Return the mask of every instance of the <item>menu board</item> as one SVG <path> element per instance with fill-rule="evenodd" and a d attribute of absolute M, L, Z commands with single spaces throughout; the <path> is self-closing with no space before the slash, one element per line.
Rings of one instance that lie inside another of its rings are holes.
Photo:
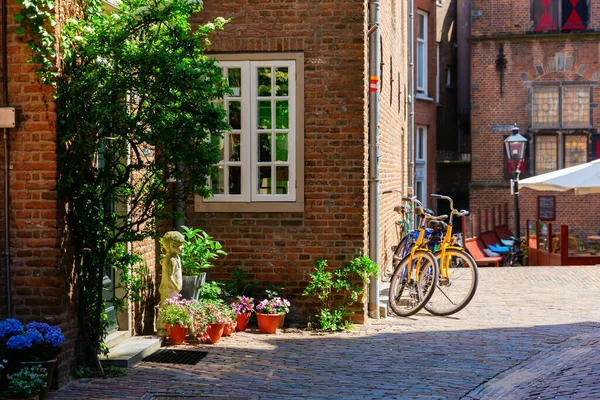
<path fill-rule="evenodd" d="M 545 221 L 552 221 L 556 220 L 556 211 L 555 202 L 556 196 L 538 196 L 538 220 Z"/>

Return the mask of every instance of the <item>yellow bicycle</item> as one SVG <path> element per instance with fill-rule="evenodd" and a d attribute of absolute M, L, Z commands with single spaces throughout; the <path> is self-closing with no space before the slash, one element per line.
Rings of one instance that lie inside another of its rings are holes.
<path fill-rule="evenodd" d="M 478 272 L 475 260 L 461 247 L 457 236 L 452 233 L 453 218 L 468 215 L 468 211 L 463 210 L 459 211 L 453 208 L 453 202 L 450 197 L 432 193 L 431 197 L 449 201 L 451 213 L 447 224 L 434 221 L 430 222 L 431 227 L 445 233 L 438 250 L 434 254 L 439 270 L 439 278 L 429 302 L 425 305 L 425 309 L 434 315 L 443 316 L 453 314 L 463 309 L 472 299 L 477 289 L 478 281 Z"/>
<path fill-rule="evenodd" d="M 405 317 L 415 314 L 423 308 L 432 297 L 438 280 L 438 272 L 437 263 L 432 252 L 429 251 L 428 244 L 426 239 L 427 225 L 430 221 L 441 221 L 446 219 L 447 215 L 436 217 L 425 213 L 423 205 L 414 197 L 403 197 L 403 201 L 409 201 L 415 204 L 414 210 L 416 215 L 420 217 L 421 221 L 419 233 L 408 254 L 398 262 L 391 277 L 389 292 L 389 304 L 391 308 L 397 315 Z"/>

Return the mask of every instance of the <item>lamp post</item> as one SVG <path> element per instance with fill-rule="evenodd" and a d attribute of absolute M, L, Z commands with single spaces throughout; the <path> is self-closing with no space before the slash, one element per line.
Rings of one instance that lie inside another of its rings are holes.
<path fill-rule="evenodd" d="M 518 185 L 520 169 L 524 156 L 527 139 L 519 134 L 519 128 L 516 123 L 515 123 L 512 129 L 512 134 L 504 140 L 506 152 L 508 158 L 508 162 L 512 164 L 514 179 L 511 180 L 512 192 L 514 195 L 514 209 L 515 229 L 514 233 L 516 238 L 520 238 L 520 226 L 519 203 L 519 189 Z"/>

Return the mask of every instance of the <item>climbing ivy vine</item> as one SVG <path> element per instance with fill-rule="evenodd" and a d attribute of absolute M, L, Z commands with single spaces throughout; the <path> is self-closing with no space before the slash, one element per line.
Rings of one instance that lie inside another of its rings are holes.
<path fill-rule="evenodd" d="M 228 129 L 224 110 L 215 103 L 229 90 L 217 64 L 203 53 L 210 44 L 208 37 L 224 27 L 226 21 L 220 17 L 210 23 L 193 27 L 188 21 L 192 14 L 201 11 L 201 0 L 122 0 L 115 11 L 106 11 L 99 0 L 58 1 L 46 0 L 19 0 L 23 7 L 15 17 L 20 24 L 18 31 L 26 41 L 33 55 L 30 61 L 37 65 L 41 82 L 54 87 L 57 122 L 59 176 L 58 181 L 59 199 L 65 203 L 67 240 L 73 255 L 74 285 L 78 294 L 79 329 L 85 350 L 79 365 L 92 365 L 101 370 L 97 355 L 102 351 L 106 325 L 103 316 L 102 281 L 106 270 L 112 268 L 129 271 L 138 260 L 127 255 L 122 244 L 154 236 L 158 218 L 169 216 L 169 205 L 174 198 L 184 199 L 191 193 L 203 196 L 209 195 L 208 182 L 221 153 L 210 138 Z M 144 286 L 138 281 L 128 281 L 126 272 L 123 280 L 133 294 Z M 174 185 L 166 182 L 183 179 L 186 185 Z"/>

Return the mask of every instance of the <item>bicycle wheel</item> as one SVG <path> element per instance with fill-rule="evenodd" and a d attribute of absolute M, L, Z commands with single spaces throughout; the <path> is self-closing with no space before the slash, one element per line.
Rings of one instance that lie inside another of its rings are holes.
<path fill-rule="evenodd" d="M 476 263 L 470 255 L 463 251 L 453 249 L 449 249 L 445 251 L 448 264 L 448 272 L 449 276 L 446 277 L 440 272 L 434 294 L 429 302 L 425 305 L 425 309 L 433 315 L 442 316 L 453 314 L 463 309 L 472 299 L 476 291 L 478 282 L 478 272 Z M 435 252 L 435 258 L 439 264 L 441 256 L 441 251 Z"/>
<path fill-rule="evenodd" d="M 437 280 L 438 269 L 435 259 L 432 254 L 424 250 L 417 250 L 412 258 L 410 254 L 401 260 L 395 269 L 391 279 L 389 293 L 389 304 L 394 313 L 400 316 L 406 317 L 414 314 L 421 310 L 427 303 L 433 294 Z M 410 263 L 412 271 L 408 277 L 408 267 Z"/>

